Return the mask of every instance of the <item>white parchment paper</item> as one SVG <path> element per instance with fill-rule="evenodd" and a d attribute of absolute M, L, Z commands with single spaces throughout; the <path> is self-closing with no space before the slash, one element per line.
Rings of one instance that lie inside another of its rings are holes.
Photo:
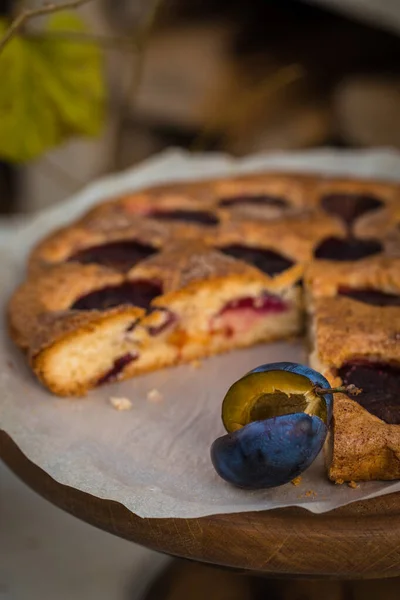
<path fill-rule="evenodd" d="M 118 501 L 141 517 L 198 517 L 212 514 L 262 510 L 294 505 L 319 513 L 362 499 L 400 491 L 400 483 L 363 483 L 356 489 L 331 484 L 326 477 L 321 456 L 305 474 L 299 486 L 287 485 L 276 489 L 252 492 L 238 490 L 228 485 L 215 474 L 209 458 L 209 448 L 213 440 L 224 432 L 220 417 L 221 402 L 228 387 L 239 377 L 259 364 L 281 360 L 306 361 L 301 342 L 270 344 L 204 360 L 200 369 L 185 366 L 164 370 L 93 391 L 83 400 L 58 399 L 44 390 L 33 378 L 20 354 L 9 341 L 3 321 L 0 342 L 0 427 L 10 435 L 26 456 L 59 482 L 100 497 Z M 3 243 L 0 277 L 0 293 L 3 306 L 14 287 L 23 276 L 25 258 L 32 244 L 48 231 L 76 217 L 96 202 L 155 182 L 222 175 L 270 169 L 285 169 L 400 179 L 400 154 L 386 150 L 371 152 L 334 152 L 329 150 L 253 157 L 243 160 L 236 160 L 219 154 L 191 156 L 180 151 L 170 150 L 137 168 L 102 180 L 90 186 L 69 201 L 38 215 L 28 223 L 10 228 Z M 130 411 L 117 411 L 108 403 L 111 396 L 130 398 L 133 404 Z M 147 392 L 154 388 L 163 395 L 162 402 L 152 403 L 147 400 Z"/>

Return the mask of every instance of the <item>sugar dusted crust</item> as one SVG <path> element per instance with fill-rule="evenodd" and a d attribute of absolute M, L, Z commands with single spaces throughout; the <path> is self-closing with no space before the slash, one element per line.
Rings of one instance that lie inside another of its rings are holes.
<path fill-rule="evenodd" d="M 12 339 L 22 348 L 39 380 L 54 393 L 63 396 L 83 395 L 91 388 L 109 381 L 125 379 L 155 369 L 195 361 L 206 356 L 301 333 L 304 326 L 304 307 L 308 311 L 311 363 L 334 383 L 340 382 L 338 371 L 344 363 L 357 359 L 400 365 L 400 306 L 370 306 L 342 294 L 341 289 L 371 289 L 400 296 L 400 185 L 382 182 L 286 173 L 270 173 L 195 182 L 162 185 L 103 202 L 76 221 L 47 236 L 30 254 L 26 281 L 16 290 L 8 305 L 8 321 Z M 332 480 L 392 479 L 400 477 L 400 425 L 388 424 L 345 395 L 336 396 L 329 473 Z M 347 244 L 357 239 L 373 248 L 372 254 L 361 259 L 336 261 L 317 254 L 328 238 Z"/>
<path fill-rule="evenodd" d="M 351 298 L 341 297 L 321 298 L 315 301 L 314 321 L 315 325 L 315 335 L 314 339 L 320 362 L 338 368 L 344 363 L 356 357 L 362 357 L 373 356 L 378 361 L 400 362 L 400 346 L 397 335 L 400 330 L 400 312 L 399 307 L 387 307 L 383 310 L 353 301 Z"/>
<path fill-rule="evenodd" d="M 370 413 L 357 403 L 343 394 L 336 394 L 335 398 L 332 431 L 326 446 L 327 465 L 329 478 L 334 482 L 345 481 L 392 480 L 400 479 L 400 425 L 389 425 Z M 339 386 L 342 382 L 333 369 L 325 369 L 319 367 L 333 386 Z"/>
<path fill-rule="evenodd" d="M 334 387 L 343 383 L 338 372 L 343 365 L 353 361 L 362 363 L 400 365 L 400 306 L 372 306 L 339 294 L 340 288 L 352 289 L 377 290 L 384 293 L 400 296 L 400 259 L 378 256 L 359 261 L 358 268 L 349 263 L 339 263 L 331 265 L 330 269 L 325 261 L 318 261 L 308 267 L 305 279 L 312 330 L 312 344 L 311 365 L 325 375 Z M 400 478 L 400 425 L 387 423 L 368 411 L 355 400 L 343 394 L 336 394 L 334 400 L 333 429 L 327 450 L 329 476 L 333 481 L 372 480 L 392 480 Z"/>
<path fill-rule="evenodd" d="M 375 288 L 383 292 L 392 293 L 400 293 L 400 258 L 394 258 L 381 255 L 358 261 L 357 265 L 348 262 L 334 263 L 322 260 L 316 261 L 309 265 L 305 274 L 305 282 L 309 291 L 313 298 L 324 298 L 336 296 L 338 290 L 341 286 L 345 286 L 357 288 Z M 329 276 L 326 274 L 329 270 Z"/>

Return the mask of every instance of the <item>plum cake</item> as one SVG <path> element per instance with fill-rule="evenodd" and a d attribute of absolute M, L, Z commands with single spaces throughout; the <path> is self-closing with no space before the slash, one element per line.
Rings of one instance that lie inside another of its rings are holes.
<path fill-rule="evenodd" d="M 299 335 L 307 326 L 312 363 L 333 382 L 359 383 L 366 391 L 359 397 L 338 396 L 335 409 L 330 474 L 333 480 L 388 478 L 400 477 L 400 391 L 400 185 L 389 183 L 281 173 L 266 174 L 158 186 L 104 202 L 40 242 L 30 254 L 26 279 L 14 293 L 8 305 L 8 320 L 12 339 L 27 355 L 32 369 L 43 384 L 54 393 L 63 396 L 83 395 L 91 388 L 153 370 L 260 343 Z"/>
<path fill-rule="evenodd" d="M 310 329 L 311 365 L 325 375 L 332 385 L 353 384 L 363 391 L 357 395 L 335 394 L 332 434 L 327 446 L 330 477 L 334 480 L 400 479 L 400 258 L 391 258 L 380 255 L 358 261 L 357 269 L 349 262 L 329 264 L 321 260 L 311 265 L 307 271 L 305 284 L 307 291 Z"/>

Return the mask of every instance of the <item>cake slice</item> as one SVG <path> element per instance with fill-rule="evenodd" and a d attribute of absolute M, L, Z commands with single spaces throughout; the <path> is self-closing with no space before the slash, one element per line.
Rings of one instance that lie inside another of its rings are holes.
<path fill-rule="evenodd" d="M 307 308 L 309 314 L 311 351 L 311 365 L 327 377 L 333 386 L 353 384 L 363 391 L 357 395 L 335 394 L 333 424 L 328 449 L 329 476 L 333 481 L 368 480 L 390 480 L 400 478 L 400 259 L 391 259 L 384 257 L 374 257 L 359 261 L 356 268 L 353 262 L 329 265 L 323 261 L 313 264 L 306 274 Z"/>
<path fill-rule="evenodd" d="M 299 333 L 302 325 L 302 290 L 297 284 L 302 275 L 303 266 L 270 250 L 265 250 L 263 265 L 271 274 L 201 243 L 177 241 L 166 244 L 162 250 L 133 265 L 131 269 L 119 271 L 108 266 L 69 261 L 35 272 L 17 291 L 10 302 L 9 319 L 12 334 L 17 344 L 27 351 L 33 369 L 41 381 L 53 392 L 60 395 L 78 395 L 97 385 L 167 366 L 263 341 L 285 338 Z"/>

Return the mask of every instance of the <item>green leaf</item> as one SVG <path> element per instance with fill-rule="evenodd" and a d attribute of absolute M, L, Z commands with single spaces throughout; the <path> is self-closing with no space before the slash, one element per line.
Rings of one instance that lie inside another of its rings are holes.
<path fill-rule="evenodd" d="M 58 13 L 50 18 L 45 31 L 40 35 L 28 37 L 14 36 L 0 53 L 0 157 L 9 161 L 22 162 L 34 159 L 72 135 L 96 135 L 100 132 L 103 121 L 105 94 L 100 50 L 94 43 L 78 37 L 86 31 L 82 21 L 73 13 Z M 7 23 L 0 19 L 0 37 L 7 29 Z M 78 34 L 68 36 L 68 32 Z"/>

